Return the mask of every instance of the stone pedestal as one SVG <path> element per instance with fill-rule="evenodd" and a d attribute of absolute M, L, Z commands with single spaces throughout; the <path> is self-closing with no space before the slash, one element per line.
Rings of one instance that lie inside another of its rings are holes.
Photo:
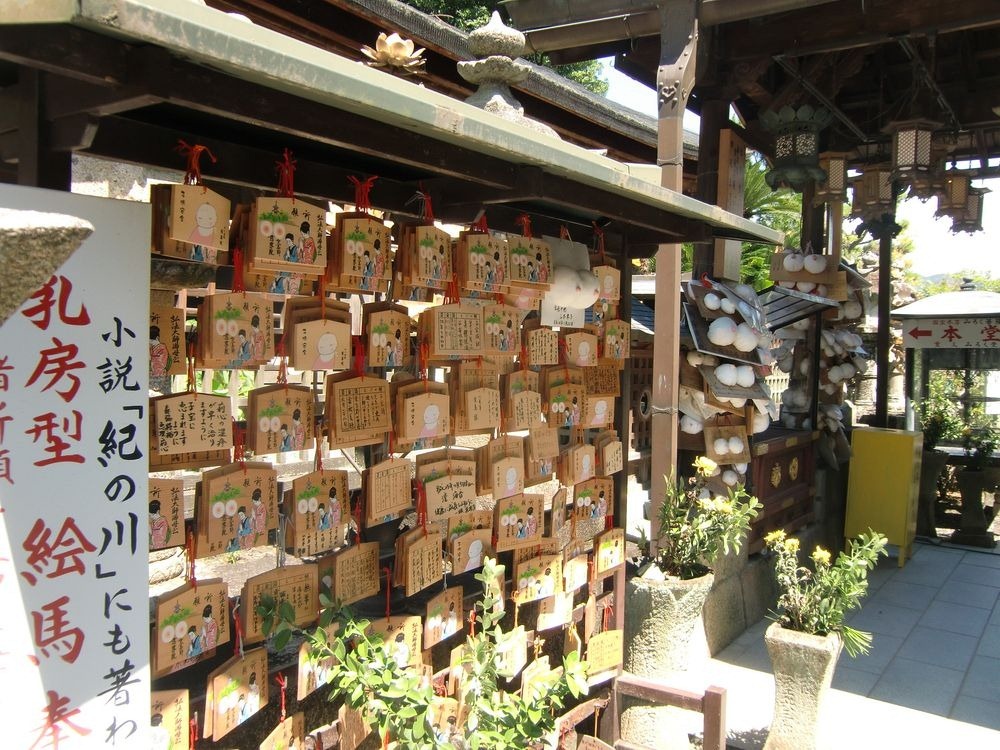
<path fill-rule="evenodd" d="M 956 476 L 962 498 L 961 519 L 961 528 L 952 535 L 950 542 L 957 544 L 988 548 L 992 548 L 995 543 L 994 535 L 989 531 L 981 497 L 987 484 L 995 483 L 996 479 L 992 471 L 963 469 Z"/>
<path fill-rule="evenodd" d="M 0 208 L 0 325 L 16 311 L 29 296 L 41 287 L 94 230 L 91 224 L 79 218 L 58 214 Z"/>
<path fill-rule="evenodd" d="M 764 750 L 817 750 L 823 746 L 819 741 L 819 721 L 823 698 L 829 688 L 842 646 L 842 640 L 838 634 L 819 636 L 786 629 L 774 622 L 765 632 L 765 641 L 772 662 L 775 685 L 775 701 L 773 718 Z"/>
<path fill-rule="evenodd" d="M 703 606 L 714 581 L 712 573 L 695 579 L 658 581 L 638 578 L 628 581 L 625 605 L 624 670 L 638 676 L 670 681 L 683 677 L 708 657 L 703 638 L 697 638 L 695 630 L 700 625 Z M 621 737 L 626 741 L 655 746 L 660 750 L 688 749 L 688 718 L 679 708 L 656 707 L 633 700 L 626 700 L 620 722 Z"/>
<path fill-rule="evenodd" d="M 937 483 L 939 477 L 947 463 L 948 454 L 937 451 L 924 451 L 922 457 L 917 516 L 917 524 L 916 533 L 921 536 L 930 537 L 936 537 L 936 503 L 938 494 Z"/>

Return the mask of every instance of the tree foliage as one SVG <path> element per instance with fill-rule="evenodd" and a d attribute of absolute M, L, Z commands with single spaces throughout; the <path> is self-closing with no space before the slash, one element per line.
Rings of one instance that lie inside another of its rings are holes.
<path fill-rule="evenodd" d="M 453 26 L 467 32 L 485 25 L 498 5 L 496 1 L 462 0 L 403 0 L 407 4 L 427 14 L 436 16 Z M 529 60 L 553 69 L 561 75 L 580 84 L 591 91 L 600 95 L 606 95 L 609 84 L 603 74 L 603 65 L 597 60 L 584 61 L 567 65 L 553 65 L 545 54 L 527 55 Z"/>

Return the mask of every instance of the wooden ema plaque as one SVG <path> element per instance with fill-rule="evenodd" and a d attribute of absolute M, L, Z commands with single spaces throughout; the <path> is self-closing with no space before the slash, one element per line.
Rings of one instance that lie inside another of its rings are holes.
<path fill-rule="evenodd" d="M 386 292 L 392 275 L 391 241 L 390 230 L 383 222 L 364 212 L 338 214 L 336 229 L 330 240 L 333 248 L 333 271 L 328 291 Z"/>
<path fill-rule="evenodd" d="M 198 662 L 212 654 L 216 647 L 226 643 L 230 640 L 227 585 L 220 579 L 198 581 L 197 589 L 187 583 L 168 593 L 155 597 L 154 636 L 152 652 L 152 671 L 154 676 L 161 676 Z"/>
<path fill-rule="evenodd" d="M 551 251 L 547 242 L 538 238 L 515 235 L 508 235 L 510 282 L 512 286 L 538 290 L 542 292 L 548 288 L 552 272 Z"/>
<path fill-rule="evenodd" d="M 185 545 L 184 518 L 184 481 L 179 479 L 165 479 L 150 477 L 148 492 L 149 532 L 149 549 L 153 550 Z"/>
<path fill-rule="evenodd" d="M 304 747 L 305 727 L 304 712 L 298 712 L 288 717 L 277 726 L 259 746 L 260 750 L 290 750 Z"/>
<path fill-rule="evenodd" d="M 153 438 L 158 456 L 184 453 L 188 454 L 205 451 L 226 451 L 233 446 L 231 398 L 207 394 L 184 393 L 158 397 L 151 399 L 154 431 Z"/>
<path fill-rule="evenodd" d="M 518 308 L 502 304 L 488 305 L 483 308 L 485 332 L 485 342 L 484 353 L 489 356 L 515 357 L 519 355 L 520 328 L 521 312 Z"/>
<path fill-rule="evenodd" d="M 515 594 L 516 599 L 519 604 L 546 598 L 562 591 L 563 582 L 562 575 L 562 554 L 533 557 L 516 565 L 515 570 L 516 589 Z"/>
<path fill-rule="evenodd" d="M 552 459 L 558 457 L 560 450 L 558 429 L 554 427 L 538 427 L 530 430 L 527 440 L 527 455 L 533 459 Z"/>
<path fill-rule="evenodd" d="M 597 336 L 591 333 L 578 331 L 566 334 L 564 338 L 565 342 L 567 361 L 578 367 L 590 367 L 598 364 L 598 343 Z"/>
<path fill-rule="evenodd" d="M 617 675 L 621 667 L 623 659 L 623 631 L 619 629 L 606 631 L 593 636 L 587 643 L 586 661 L 588 665 L 588 685 L 593 686 L 599 684 Z"/>
<path fill-rule="evenodd" d="M 580 425 L 582 417 L 583 405 L 586 395 L 584 386 L 573 384 L 562 384 L 548 388 L 548 422 L 557 427 L 574 427 Z"/>
<path fill-rule="evenodd" d="M 476 511 L 476 502 L 477 496 L 474 475 L 448 474 L 425 481 L 423 489 L 426 494 L 426 504 L 427 522 L 430 527 L 447 534 L 450 520 L 457 517 L 464 517 Z"/>
<path fill-rule="evenodd" d="M 605 477 L 594 477 L 573 486 L 574 500 L 574 517 L 578 524 L 589 520 L 598 521 L 602 529 L 608 514 L 613 513 L 614 505 L 614 484 L 612 479 Z"/>
<path fill-rule="evenodd" d="M 484 318 L 482 308 L 462 303 L 433 306 L 420 315 L 421 338 L 427 342 L 430 360 L 470 359 L 483 355 L 485 345 Z"/>
<path fill-rule="evenodd" d="M 270 361 L 275 355 L 273 304 L 264 295 L 246 292 L 209 295 L 204 301 L 199 311 L 199 333 L 196 359 L 200 367 L 220 369 L 253 369 Z"/>
<path fill-rule="evenodd" d="M 596 475 L 596 454 L 594 446 L 590 444 L 581 444 L 570 447 L 562 453 L 559 469 L 560 482 L 567 486 L 573 486 L 590 479 Z"/>
<path fill-rule="evenodd" d="M 412 442 L 418 440 L 432 439 L 449 434 L 451 421 L 450 403 L 445 386 L 444 393 L 425 391 L 425 387 L 430 388 L 429 381 L 422 384 L 417 382 L 407 389 L 408 393 L 401 388 L 397 396 L 396 433 L 402 442 Z M 442 384 L 435 384 L 435 389 L 441 388 Z"/>
<path fill-rule="evenodd" d="M 522 493 L 524 488 L 524 462 L 522 458 L 518 457 L 513 458 L 507 457 L 494 462 L 491 471 L 491 488 L 494 498 L 498 500 Z"/>
<path fill-rule="evenodd" d="M 150 725 L 150 748 L 165 748 L 169 750 L 190 750 L 190 741 L 189 718 L 190 710 L 189 691 L 185 689 L 151 691 Z"/>
<path fill-rule="evenodd" d="M 547 630 L 568 625 L 571 623 L 573 615 L 573 592 L 560 592 L 541 600 L 539 604 L 536 626 L 536 630 L 541 631 Z"/>
<path fill-rule="evenodd" d="M 405 595 L 409 597 L 441 580 L 443 575 L 442 544 L 442 535 L 437 532 L 424 534 L 422 530 L 418 529 L 420 536 L 413 541 L 405 551 Z"/>
<path fill-rule="evenodd" d="M 412 324 L 405 307 L 383 303 L 367 303 L 363 309 L 363 329 L 367 338 L 367 348 L 368 366 L 375 368 L 392 368 L 409 366 L 411 362 L 411 336 Z"/>
<path fill-rule="evenodd" d="M 494 510 L 494 528 L 496 532 L 496 541 L 495 548 L 498 553 L 520 547 L 540 544 L 543 527 L 540 521 L 544 516 L 544 495 L 534 494 L 520 494 L 498 500 Z"/>
<path fill-rule="evenodd" d="M 464 592 L 461 586 L 450 588 L 435 596 L 427 602 L 424 621 L 423 645 L 424 649 L 429 649 L 438 643 L 464 631 Z"/>
<path fill-rule="evenodd" d="M 506 428 L 511 431 L 517 431 L 534 428 L 542 423 L 541 417 L 542 409 L 541 394 L 535 391 L 523 390 L 510 396 L 507 401 Z"/>
<path fill-rule="evenodd" d="M 375 542 L 358 544 L 331 556 L 332 578 L 332 598 L 344 604 L 349 604 L 377 594 L 380 590 L 379 569 L 379 544 Z M 322 560 L 319 564 L 321 574 L 325 567 Z"/>
<path fill-rule="evenodd" d="M 400 268 L 404 284 L 410 286 L 444 291 L 452 277 L 452 239 L 445 231 L 432 225 L 412 225 L 403 225 L 397 256 L 401 261 Z"/>
<path fill-rule="evenodd" d="M 152 218 L 152 252 L 170 257 L 212 264 L 224 263 L 229 245 L 229 222 L 231 211 L 230 201 L 203 185 L 170 185 L 154 185 L 151 190 Z"/>
<path fill-rule="evenodd" d="M 608 430 L 598 434 L 594 439 L 595 452 L 598 470 L 603 476 L 609 476 L 623 470 L 624 466 L 623 446 L 615 430 Z"/>
<path fill-rule="evenodd" d="M 196 513 L 197 541 L 197 556 L 201 557 L 267 545 L 269 532 L 278 527 L 278 501 L 277 474 L 271 463 L 247 463 L 235 464 L 203 472 Z"/>
<path fill-rule="evenodd" d="M 186 363 L 185 310 L 175 307 L 150 305 L 149 342 L 150 364 L 149 375 L 151 384 L 163 385 L 163 378 L 173 375 L 183 375 L 187 372 Z M 153 389 L 165 392 L 163 388 L 158 387 Z"/>
<path fill-rule="evenodd" d="M 621 297 L 620 271 L 612 266 L 608 265 L 597 265 L 592 270 L 598 281 L 598 300 L 602 302 L 611 303 L 618 302 Z"/>
<path fill-rule="evenodd" d="M 459 534 L 450 541 L 449 547 L 453 563 L 453 573 L 459 573 L 473 571 L 483 567 L 484 557 L 495 555 L 492 545 L 493 528 L 492 523 L 488 526 L 483 528 L 474 528 Z"/>
<path fill-rule="evenodd" d="M 350 367 L 351 349 L 351 329 L 348 323 L 326 319 L 321 319 L 295 323 L 293 328 L 289 353 L 289 365 L 298 370 L 324 371 L 329 370 L 345 370 Z"/>
<path fill-rule="evenodd" d="M 249 391 L 247 409 L 247 448 L 257 455 L 304 450 L 312 446 L 312 441 L 315 436 L 314 402 L 315 397 L 309 387 L 280 384 L 256 389 Z"/>
<path fill-rule="evenodd" d="M 265 596 L 273 598 L 276 606 L 281 607 L 286 601 L 294 610 L 294 623 L 299 627 L 310 625 L 316 621 L 319 611 L 318 590 L 318 565 L 308 563 L 277 568 L 247 579 L 242 590 L 240 615 L 243 626 L 243 638 L 245 643 L 253 643 L 264 640 L 263 622 L 257 610 Z"/>
<path fill-rule="evenodd" d="M 493 294 L 508 290 L 509 262 L 507 242 L 486 232 L 466 231 L 461 233 L 455 246 L 454 257 L 458 281 L 461 288 L 471 292 L 481 292 L 485 294 Z"/>
<path fill-rule="evenodd" d="M 563 584 L 565 592 L 573 592 L 588 584 L 589 578 L 589 556 L 586 554 L 581 554 L 570 559 L 565 562 L 563 568 Z"/>
<path fill-rule="evenodd" d="M 519 625 L 503 634 L 497 644 L 497 660 L 496 665 L 497 673 L 505 678 L 510 679 L 518 675 L 527 662 L 527 633 L 523 625 Z"/>
<path fill-rule="evenodd" d="M 594 574 L 599 577 L 622 565 L 625 560 L 625 536 L 624 529 L 612 528 L 594 538 Z"/>
<path fill-rule="evenodd" d="M 591 396 L 605 396 L 616 397 L 620 396 L 620 375 L 615 365 L 600 364 L 594 367 L 584 368 L 583 373 L 583 379 L 586 395 Z"/>
<path fill-rule="evenodd" d="M 514 458 L 523 459 L 524 453 L 524 441 L 523 437 L 504 434 L 498 438 L 490 440 L 487 444 L 476 449 L 477 487 L 478 494 L 487 494 L 492 492 L 493 474 L 493 466 L 497 460 L 505 458 Z"/>
<path fill-rule="evenodd" d="M 413 506 L 412 485 L 412 463 L 405 459 L 391 459 L 379 463 L 364 472 L 365 522 L 369 526 L 386 522 L 394 519 Z"/>
<path fill-rule="evenodd" d="M 231 461 L 231 451 L 227 449 L 218 449 L 202 451 L 161 454 L 158 450 L 159 441 L 157 437 L 158 432 L 154 408 L 150 408 L 148 455 L 150 472 L 165 471 L 172 471 L 182 469 L 197 469 L 207 467 L 214 467 L 227 464 Z"/>
<path fill-rule="evenodd" d="M 421 665 L 421 645 L 423 630 L 422 619 L 418 616 L 392 616 L 374 618 L 369 627 L 369 633 L 374 634 L 380 634 L 383 639 L 383 648 L 386 652 L 397 664 L 400 668 L 415 667 Z"/>
<path fill-rule="evenodd" d="M 630 344 L 631 330 L 628 322 L 617 319 L 605 321 L 603 336 L 603 359 L 613 361 L 619 369 L 624 368 L 624 362 L 630 358 Z"/>
<path fill-rule="evenodd" d="M 587 395 L 584 400 L 581 426 L 591 429 L 610 426 L 613 422 L 615 401 L 613 396 L 593 396 Z"/>
<path fill-rule="evenodd" d="M 546 326 L 532 329 L 526 329 L 523 334 L 524 343 L 527 353 L 527 363 L 531 366 L 558 365 L 559 361 L 559 336 L 557 332 Z"/>
<path fill-rule="evenodd" d="M 314 472 L 298 477 L 293 481 L 290 500 L 290 508 L 286 514 L 291 520 L 287 528 L 289 533 L 285 545 L 298 557 L 310 557 L 330 551 L 342 545 L 348 525 L 349 513 L 347 472 L 340 470 L 325 470 Z"/>
<path fill-rule="evenodd" d="M 260 648 L 247 651 L 242 655 L 238 654 L 208 675 L 205 708 L 205 720 L 202 735 L 217 741 L 257 713 L 268 704 L 268 674 L 266 649 Z"/>
<path fill-rule="evenodd" d="M 330 671 L 336 660 L 332 655 L 328 655 L 314 646 L 311 639 L 307 637 L 301 644 L 299 649 L 297 673 L 297 700 L 302 700 L 319 688 L 328 684 L 332 675 Z M 323 629 L 327 644 L 332 644 L 337 635 L 338 625 L 335 623 Z"/>
<path fill-rule="evenodd" d="M 390 384 L 379 377 L 328 376 L 326 390 L 326 421 L 330 446 L 338 448 L 368 445 L 383 442 L 391 428 Z"/>
<path fill-rule="evenodd" d="M 250 220 L 250 250 L 251 266 L 256 269 L 297 273 L 317 277 L 322 275 L 327 265 L 326 210 L 295 198 L 279 197 L 261 197 L 255 200 Z"/>

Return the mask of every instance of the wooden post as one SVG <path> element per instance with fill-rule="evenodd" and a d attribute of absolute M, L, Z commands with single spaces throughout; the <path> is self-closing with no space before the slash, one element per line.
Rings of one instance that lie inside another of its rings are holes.
<path fill-rule="evenodd" d="M 71 151 L 53 151 L 51 141 L 51 127 L 44 118 L 43 103 L 44 74 L 35 69 L 22 66 L 18 70 L 18 153 L 17 180 L 20 185 L 39 187 L 67 191 L 71 190 Z"/>
<path fill-rule="evenodd" d="M 681 246 L 677 244 L 659 245 L 656 257 L 655 306 L 652 400 L 652 434 L 650 518 L 656 518 L 665 495 L 666 479 L 676 469 L 679 349 L 677 340 L 680 326 L 680 266 Z M 667 188 L 681 192 L 683 177 L 683 112 L 694 81 L 697 40 L 697 3 L 693 0 L 671 0 L 661 5 L 661 59 L 657 74 L 657 91 L 659 106 L 657 161 L 662 170 L 661 184 Z"/>
<path fill-rule="evenodd" d="M 888 427 L 888 394 L 890 369 L 889 356 L 891 345 L 891 336 L 890 319 L 892 288 L 892 230 L 884 221 L 879 237 L 878 326 L 876 340 L 876 391 L 874 427 Z"/>

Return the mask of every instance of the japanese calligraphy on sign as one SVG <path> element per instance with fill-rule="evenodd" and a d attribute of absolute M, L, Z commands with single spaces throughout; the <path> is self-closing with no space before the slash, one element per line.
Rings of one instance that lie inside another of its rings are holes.
<path fill-rule="evenodd" d="M 149 482 L 149 549 L 152 550 L 175 546 L 185 545 L 184 524 L 184 480 L 155 478 L 150 477 Z"/>
<path fill-rule="evenodd" d="M 939 318 L 908 320 L 903 321 L 903 347 L 908 348 L 995 348 L 1000 346 L 1000 318 L 993 317 L 966 318 Z"/>
<path fill-rule="evenodd" d="M 168 748 L 172 750 L 190 750 L 189 714 L 190 712 L 188 689 L 155 691 L 151 693 L 150 722 L 150 748 Z"/>
<path fill-rule="evenodd" d="M 147 742 L 150 727 L 147 580 L 147 464 L 149 347 L 147 338 L 149 263 L 144 244 L 151 235 L 149 206 L 4 185 L 0 187 L 0 206 L 49 211 L 80 217 L 93 224 L 94 233 L 0 326 L 0 609 L 19 615 L 0 620 L 0 672 L 10 689 L 5 696 L 4 745 L 11 747 L 138 747 Z"/>

